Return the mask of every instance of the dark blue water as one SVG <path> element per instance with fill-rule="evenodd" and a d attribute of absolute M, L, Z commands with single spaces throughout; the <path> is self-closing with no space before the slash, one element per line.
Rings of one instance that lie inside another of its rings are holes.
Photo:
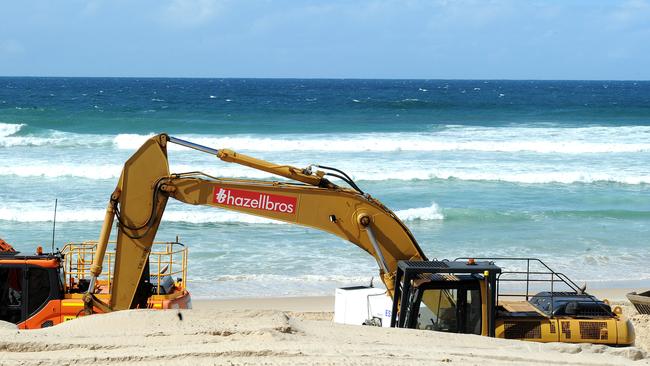
<path fill-rule="evenodd" d="M 644 258 L 650 257 L 650 82 L 590 81 L 200 79 L 59 78 L 0 78 L 0 236 L 26 251 L 50 241 L 53 199 L 59 199 L 57 244 L 97 238 L 107 198 L 117 182 L 122 164 L 150 134 L 165 132 L 215 148 L 230 148 L 278 163 L 303 167 L 313 162 L 338 167 L 351 174 L 362 188 L 398 212 L 430 257 L 453 258 L 460 256 L 539 256 L 567 274 L 596 286 L 624 286 L 632 281 L 650 281 L 650 272 Z M 171 202 L 157 239 L 168 240 L 179 234 L 190 247 L 190 286 L 199 296 L 329 294 L 336 285 L 367 282 L 377 272 L 374 260 L 352 245 L 320 232 L 233 213 Z M 173 148 L 169 152 L 173 172 L 201 170 L 216 176 L 277 179 L 268 175 L 191 151 Z"/>
<path fill-rule="evenodd" d="M 0 78 L 0 116 L 6 122 L 28 121 L 29 126 L 41 128 L 59 128 L 64 131 L 82 133 L 120 133 L 127 129 L 133 133 L 144 133 L 163 130 L 173 133 L 204 133 L 209 134 L 260 133 L 359 132 L 430 131 L 440 125 L 449 124 L 491 126 L 552 123 L 565 126 L 592 125 L 646 125 L 650 119 L 650 81 L 503 81 L 413 80 L 311 80 L 289 79 L 141 79 L 119 78 Z"/>

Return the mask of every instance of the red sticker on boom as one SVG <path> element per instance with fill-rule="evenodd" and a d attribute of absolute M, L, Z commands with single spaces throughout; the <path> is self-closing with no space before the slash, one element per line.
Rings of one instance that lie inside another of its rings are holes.
<path fill-rule="evenodd" d="M 213 203 L 228 206 L 255 209 L 290 214 L 295 214 L 297 206 L 297 197 L 285 196 L 238 189 L 225 188 L 215 185 L 213 193 Z"/>

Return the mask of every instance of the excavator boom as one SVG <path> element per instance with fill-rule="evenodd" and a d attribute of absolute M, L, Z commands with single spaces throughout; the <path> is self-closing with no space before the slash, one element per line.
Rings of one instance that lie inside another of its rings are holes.
<path fill-rule="evenodd" d="M 85 301 L 88 307 L 94 306 L 104 311 L 128 309 L 135 306 L 134 298 L 145 269 L 150 249 L 169 197 L 188 204 L 211 206 L 314 228 L 333 234 L 356 245 L 374 257 L 378 263 L 382 280 L 391 294 L 398 260 L 427 260 L 411 233 L 394 213 L 377 200 L 364 193 L 342 172 L 331 173 L 275 164 L 225 149 L 217 150 L 162 134 L 151 138 L 126 162 L 117 186 L 110 199 L 91 271 L 94 279 L 102 272 L 102 263 L 114 218 L 117 218 L 117 243 L 114 276 L 109 305 L 92 296 L 94 286 L 90 286 Z M 272 181 L 220 178 L 213 177 L 200 172 L 170 174 L 166 148 L 168 141 L 215 155 L 224 161 L 246 166 L 284 177 L 288 181 Z M 349 182 L 354 189 L 340 187 L 325 179 L 327 175 L 338 177 Z"/>
<path fill-rule="evenodd" d="M 333 234 L 358 246 L 376 259 L 382 280 L 392 301 L 391 307 L 380 313 L 391 317 L 385 325 L 551 342 L 587 342 L 627 346 L 635 341 L 632 324 L 622 316 L 620 310 L 612 309 L 605 303 L 570 286 L 573 292 L 554 292 L 555 277 L 551 277 L 551 291 L 529 296 L 527 282 L 524 302 L 499 302 L 499 282 L 503 271 L 491 261 L 478 262 L 470 258 L 467 262 L 449 261 L 428 261 L 411 233 L 394 213 L 377 200 L 365 193 L 342 171 L 322 166 L 314 172 L 312 167 L 301 169 L 287 165 L 279 165 L 224 149 L 218 150 L 161 134 L 150 138 L 125 164 L 116 189 L 111 196 L 91 269 L 91 281 L 88 291 L 83 297 L 86 314 L 97 309 L 104 312 L 134 308 L 147 303 L 146 283 L 149 255 L 169 197 L 187 204 L 210 206 L 258 216 L 313 228 Z M 270 181 L 213 177 L 201 172 L 170 174 L 166 149 L 169 142 L 178 144 L 214 155 L 226 162 L 238 164 L 286 178 L 280 181 Z M 108 304 L 94 295 L 95 283 L 102 270 L 102 264 L 114 219 L 117 219 L 117 238 L 111 294 Z M 370 296 L 365 292 L 360 292 L 368 307 L 358 307 L 366 317 L 370 312 Z M 347 183 L 351 188 L 341 187 L 327 180 L 330 175 Z M 538 272 L 528 270 L 525 279 Z M 570 338 L 572 334 L 581 334 L 580 339 Z M 362 287 L 348 291 L 366 291 Z M 372 324 L 378 321 L 365 318 Z M 550 310 L 543 304 L 552 304 Z M 552 276 L 561 275 L 551 271 Z"/>

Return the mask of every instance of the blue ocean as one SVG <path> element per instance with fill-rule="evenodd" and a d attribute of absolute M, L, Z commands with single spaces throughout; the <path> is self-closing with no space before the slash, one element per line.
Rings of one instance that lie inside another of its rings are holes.
<path fill-rule="evenodd" d="M 55 246 L 98 238 L 104 209 L 117 182 L 123 162 L 151 135 L 162 132 L 214 148 L 228 148 L 268 160 L 302 167 L 315 163 L 343 169 L 365 190 L 381 200 L 401 217 L 430 258 L 532 256 L 590 287 L 650 286 L 650 111 L 650 81 L 363 80 L 100 78 L 0 78 L 0 237 L 24 252 L 51 245 L 54 201 L 58 199 Z M 377 273 L 376 261 L 356 246 L 319 231 L 206 207 L 193 207 L 170 201 L 156 239 L 173 240 L 177 235 L 190 249 L 188 286 L 196 298 L 302 295 L 331 295 L 337 286 L 368 283 Z M 174 146 L 169 151 L 172 172 L 202 171 L 214 176 L 277 179 L 266 173 L 227 163 L 190 149 Z"/>

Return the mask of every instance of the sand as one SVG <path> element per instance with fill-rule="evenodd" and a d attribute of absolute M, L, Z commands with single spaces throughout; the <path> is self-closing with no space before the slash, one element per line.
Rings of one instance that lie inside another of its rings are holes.
<path fill-rule="evenodd" d="M 0 324 L 0 365 L 83 365 L 87 364 L 196 365 L 343 365 L 453 364 L 460 365 L 568 365 L 650 365 L 648 354 L 650 334 L 650 317 L 638 315 L 634 309 L 625 304 L 625 311 L 630 314 L 637 325 L 638 346 L 619 348 L 586 344 L 545 344 L 489 338 L 485 337 L 403 329 L 392 329 L 334 324 L 331 320 L 333 297 L 310 297 L 306 298 L 252 299 L 217 301 L 195 301 L 193 310 L 177 311 L 134 310 L 91 316 L 41 330 L 19 331 L 13 327 Z"/>

